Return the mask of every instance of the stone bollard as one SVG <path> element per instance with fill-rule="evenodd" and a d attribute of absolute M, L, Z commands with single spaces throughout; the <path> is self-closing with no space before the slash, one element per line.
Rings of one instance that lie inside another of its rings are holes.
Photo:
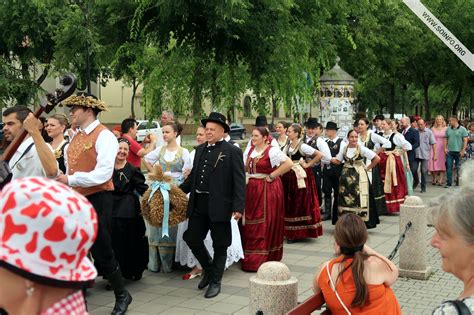
<path fill-rule="evenodd" d="M 413 223 L 406 234 L 405 239 L 400 248 L 399 265 L 399 276 L 404 277 L 422 280 L 427 280 L 431 274 L 431 267 L 427 266 L 426 257 L 427 249 L 428 245 L 426 240 L 427 224 L 427 217 L 428 211 L 421 198 L 417 196 L 408 196 L 400 208 L 400 235 L 405 231 L 405 227 L 408 222 Z"/>
<path fill-rule="evenodd" d="M 257 272 L 256 276 L 252 276 L 250 279 L 249 297 L 250 295 L 249 308 L 249 314 L 254 315 L 258 312 L 265 315 L 272 315 L 285 314 L 297 305 L 298 287 L 298 281 L 296 277 L 292 277 L 289 269 L 284 263 L 272 261 L 261 265 Z"/>

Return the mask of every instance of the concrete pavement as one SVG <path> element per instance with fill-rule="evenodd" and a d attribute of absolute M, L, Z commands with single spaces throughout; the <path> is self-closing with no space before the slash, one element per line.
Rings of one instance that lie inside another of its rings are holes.
<path fill-rule="evenodd" d="M 186 281 L 180 279 L 185 271 L 177 271 L 168 274 L 145 272 L 143 279 L 137 282 L 128 282 L 127 287 L 131 292 L 134 299 L 127 314 L 248 314 L 249 288 L 249 278 L 255 274 L 241 271 L 238 264 L 234 264 L 224 274 L 222 293 L 218 297 L 206 300 L 203 296 L 204 292 L 197 289 L 199 278 Z M 404 314 L 431 314 L 432 310 L 444 300 L 456 298 L 462 290 L 462 283 L 453 276 L 445 273 L 441 269 L 441 260 L 437 251 L 428 244 L 434 230 L 430 229 L 426 235 L 426 244 L 429 248 L 428 253 L 428 262 L 435 273 L 426 281 L 399 278 L 393 286 L 394 291 L 401 306 Z M 322 263 L 333 257 L 333 226 L 327 220 L 324 224 L 324 233 L 322 237 L 292 244 L 285 244 L 283 261 L 298 279 L 299 301 L 303 300 L 312 294 L 312 281 L 315 271 Z M 369 230 L 369 245 L 377 251 L 388 256 L 395 246 L 399 237 L 399 215 L 381 216 L 381 222 L 376 229 Z M 114 304 L 113 293 L 105 290 L 105 281 L 98 281 L 88 294 L 89 312 L 94 315 L 110 314 Z M 417 195 L 421 197 L 427 203 L 431 198 L 452 192 L 456 188 L 448 189 L 430 185 L 427 193 L 420 194 L 418 189 Z M 398 263 L 397 255 L 393 262 Z"/>

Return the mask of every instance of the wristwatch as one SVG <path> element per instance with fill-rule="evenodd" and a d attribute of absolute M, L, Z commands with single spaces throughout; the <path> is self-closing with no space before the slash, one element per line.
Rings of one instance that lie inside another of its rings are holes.
<path fill-rule="evenodd" d="M 274 180 L 276 178 L 274 177 L 270 174 L 268 175 L 271 180 Z"/>

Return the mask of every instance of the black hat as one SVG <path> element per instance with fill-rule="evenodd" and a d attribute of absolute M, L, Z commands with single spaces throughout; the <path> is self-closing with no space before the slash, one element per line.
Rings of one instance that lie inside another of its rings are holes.
<path fill-rule="evenodd" d="M 375 116 L 373 120 L 373 121 L 380 120 L 385 120 L 385 119 L 384 115 L 379 114 Z"/>
<path fill-rule="evenodd" d="M 257 116 L 256 119 L 255 123 L 255 127 L 266 127 L 268 125 L 266 116 Z"/>
<path fill-rule="evenodd" d="M 204 127 L 205 126 L 207 122 L 213 122 L 221 125 L 224 129 L 225 133 L 227 133 L 230 131 L 230 127 L 229 126 L 226 122 L 226 120 L 225 116 L 220 113 L 216 112 L 211 112 L 208 118 L 200 120 Z"/>
<path fill-rule="evenodd" d="M 331 121 L 328 121 L 326 125 L 325 129 L 336 130 L 340 129 L 338 128 L 336 123 Z"/>
<path fill-rule="evenodd" d="M 320 126 L 320 125 L 317 118 L 309 117 L 305 123 L 303 124 L 308 128 L 315 128 Z"/>

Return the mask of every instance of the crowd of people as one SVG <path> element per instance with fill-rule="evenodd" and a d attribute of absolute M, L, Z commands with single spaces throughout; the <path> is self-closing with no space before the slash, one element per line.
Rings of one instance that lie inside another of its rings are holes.
<path fill-rule="evenodd" d="M 3 112 L 5 137 L 10 143 L 25 130 L 28 135 L 9 162 L 13 183 L 2 192 L 2 213 L 8 225 L 2 237 L 19 243 L 4 242 L 9 254 L 0 256 L 0 267 L 5 267 L 12 282 L 18 275 L 26 278 L 26 296 L 37 296 L 37 307 L 8 304 L 0 299 L 0 306 L 13 314 L 18 310 L 41 314 L 60 305 L 67 305 L 82 315 L 86 303 L 77 288 L 84 292 L 98 273 L 105 278 L 116 299 L 112 314 L 124 314 L 133 298 L 126 288 L 123 279 L 140 280 L 144 271 L 161 272 L 187 269 L 182 278 L 188 280 L 199 277 L 198 289 L 206 289 L 205 298 L 213 298 L 220 293 L 223 273 L 231 264 L 239 262 L 243 271 L 256 272 L 264 262 L 282 260 L 285 239 L 288 244 L 324 235 L 322 221 L 331 220 L 335 228 L 336 252 L 340 257 L 324 265 L 316 277 L 314 288 L 322 291 L 331 310 L 363 309 L 376 315 L 382 308 L 392 314 L 400 314 L 400 308 L 389 287 L 398 276 L 396 265 L 367 246 L 367 229 L 376 228 L 381 216 L 397 213 L 406 198 L 420 186 L 422 193 L 427 191 L 428 171 L 432 177 L 432 185 L 458 186 L 461 159 L 471 158 L 474 141 L 474 123 L 464 128 L 455 117 L 449 117 L 449 125 L 441 115 L 428 124 L 418 116 L 403 117 L 399 122 L 377 115 L 371 122 L 366 118 L 357 119 L 349 131 L 341 137 L 338 125 L 329 120 L 324 127 L 316 118 L 310 118 L 302 124 L 283 122 L 276 123 L 274 139 L 264 116 L 257 117 L 248 145 L 243 149 L 229 137 L 229 123 L 221 113 L 212 112 L 196 130 L 196 145 L 191 152 L 181 144 L 182 127 L 170 111 L 163 112 L 160 133 L 147 135 L 141 144 L 136 140 L 138 123 L 128 117 L 112 132 L 97 119 L 98 114 L 107 109 L 106 104 L 90 94 L 77 94 L 63 102 L 70 110 L 70 121 L 66 115 L 54 114 L 43 123 L 25 106 L 10 107 Z M 142 217 L 140 200 L 146 191 L 167 187 L 147 179 L 142 168 L 152 174 L 157 166 L 172 180 L 167 184 L 180 188 L 189 198 L 185 220 L 176 225 L 169 226 L 169 209 L 163 208 L 163 224 L 157 227 Z M 45 206 L 53 212 L 51 221 L 40 223 L 52 225 L 42 236 L 50 241 L 68 236 L 70 242 L 83 239 L 74 251 L 44 247 L 39 254 L 36 250 L 36 236 L 11 237 L 27 227 L 23 215 L 34 219 Z M 23 204 L 15 194 L 14 185 L 48 187 L 40 195 L 34 190 L 34 198 L 23 197 Z M 24 246 L 34 265 L 37 258 L 48 262 L 42 267 L 30 266 L 21 259 L 13 260 L 16 246 Z M 78 207 L 95 208 L 87 227 L 77 213 Z M 59 283 L 62 289 L 52 290 L 57 300 L 42 299 L 43 285 L 56 287 Z M 449 233 L 441 218 L 446 215 L 441 210 L 433 223 L 437 230 Z M 354 282 L 355 293 L 346 294 L 338 284 L 340 280 Z M 87 276 L 81 277 L 77 268 L 67 269 L 75 261 Z M 75 220 L 76 227 L 64 228 L 64 220 Z M 66 192 L 60 201 L 50 192 Z M 35 208 L 31 203 L 40 203 L 43 198 L 49 203 Z M 472 240 L 467 235 L 466 242 L 472 246 Z M 64 201 L 68 206 L 56 207 Z M 94 268 L 87 257 L 93 260 Z"/>

